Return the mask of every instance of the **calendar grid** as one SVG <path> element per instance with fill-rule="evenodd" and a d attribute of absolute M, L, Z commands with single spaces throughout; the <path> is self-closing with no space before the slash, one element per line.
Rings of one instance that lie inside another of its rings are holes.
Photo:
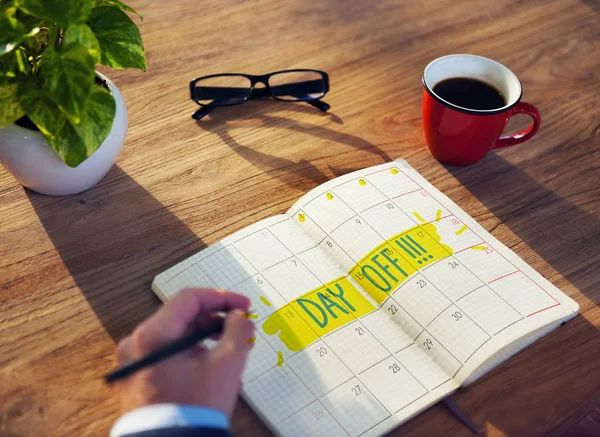
<path fill-rule="evenodd" d="M 320 396 L 322 397 L 326 396 L 326 395 L 335 390 L 341 386 L 345 384 L 349 381 L 357 377 L 353 375 L 353 376 L 349 378 L 332 388 L 326 392 L 325 392 Z"/>
<path fill-rule="evenodd" d="M 476 244 L 454 252 L 454 254 L 457 254 L 463 252 L 467 250 L 472 249 L 472 248 L 485 243 L 486 242 L 482 241 L 481 242 Z"/>
<path fill-rule="evenodd" d="M 367 327 L 363 325 L 364 327 L 373 337 L 390 355 L 391 356 L 395 356 L 395 354 L 388 350 L 381 342 L 377 337 L 377 336 L 370 332 Z M 407 367 L 403 365 L 402 367 L 423 387 L 426 391 L 427 392 L 425 394 L 429 393 L 429 390 L 423 385 L 421 381 L 412 374 L 412 372 L 410 372 Z M 355 216 L 353 216 L 346 220 L 344 223 L 348 222 L 348 221 L 357 216 L 358 217 L 360 217 L 368 226 L 368 222 L 359 214 L 354 210 L 353 211 L 355 212 Z M 326 231 L 321 228 L 321 231 L 325 233 L 329 238 L 333 240 L 333 238 L 330 233 L 324 232 Z M 385 238 L 378 233 L 376 229 L 374 229 L 371 225 L 371 228 L 375 230 L 375 232 L 379 234 L 380 239 L 381 237 L 385 242 Z M 342 199 L 341 199 L 344 204 L 351 209 L 353 209 Z M 335 331 L 333 332 L 322 337 L 322 338 L 326 338 L 326 337 L 335 333 Z M 436 341 L 445 349 L 446 349 L 443 345 L 442 343 L 437 340 Z M 333 191 L 335 194 L 335 188 L 338 186 L 334 187 L 329 191 Z M 380 190 L 378 190 L 376 186 L 374 184 L 375 189 L 376 189 L 383 195 Z M 341 246 L 342 245 L 337 244 L 337 246 L 344 250 Z M 317 222 L 312 221 L 316 224 L 315 225 L 320 227 Z M 390 299 L 392 293 L 394 293 L 398 290 L 395 290 L 391 293 L 390 294 Z M 357 179 L 353 179 L 353 181 L 359 180 L 361 178 L 355 178 Z M 332 232 L 336 231 L 334 230 L 339 228 L 339 226 L 333 230 L 330 232 Z M 422 332 L 425 330 L 422 326 Z M 408 314 L 410 315 L 411 314 L 407 311 Z M 388 198 L 387 200 L 389 201 L 390 199 Z M 354 260 L 355 262 L 357 261 L 355 260 Z M 348 256 L 347 252 L 346 253 Z M 398 289 L 400 288 L 399 286 Z"/>
<path fill-rule="evenodd" d="M 483 343 L 478 347 L 465 359 L 464 363 L 466 364 L 473 355 L 491 339 L 491 337 Z"/>
<path fill-rule="evenodd" d="M 382 362 L 387 360 L 391 357 L 390 356 L 386 356 L 386 357 L 380 360 L 368 367 L 364 369 L 360 372 L 358 373 L 359 375 L 367 371 L 376 366 Z"/>
<path fill-rule="evenodd" d="M 411 194 L 415 192 L 423 190 L 420 188 L 418 189 L 401 194 L 397 196 L 392 197 L 392 199 L 398 198 L 403 196 Z"/>
<path fill-rule="evenodd" d="M 468 316 L 469 315 L 455 303 L 454 303 L 460 310 L 460 311 L 468 317 L 488 336 L 488 338 L 480 347 L 492 338 L 489 334 L 478 325 L 473 319 Z M 449 351 L 439 339 L 436 339 L 436 341 L 460 363 L 461 363 L 461 367 L 458 369 L 462 368 L 462 362 L 455 357 L 454 356 L 451 351 Z M 449 305 L 441 311 L 431 320 L 427 326 L 428 326 L 438 317 L 445 312 L 448 308 L 452 306 L 452 303 Z M 388 201 L 392 200 L 387 196 L 371 181 L 371 183 L 376 190 L 382 195 L 387 198 Z M 375 227 L 369 225 L 375 232 L 379 234 L 380 238 L 385 241 L 385 239 L 375 228 Z M 362 219 L 368 226 L 368 221 L 363 218 L 360 213 L 355 214 Z M 400 289 L 403 284 L 400 284 L 400 285 L 397 289 L 392 291 L 389 295 L 394 294 Z M 443 295 L 451 302 L 453 301 L 443 294 L 438 288 L 438 292 L 439 292 Z M 346 205 L 348 207 L 351 209 L 353 208 L 347 204 L 343 199 L 341 199 Z M 421 190 L 426 191 L 425 189 L 418 184 L 416 185 L 419 186 Z M 411 218 L 407 213 L 402 210 L 403 213 L 410 218 Z M 430 280 L 429 283 L 437 289 L 437 286 L 436 288 Z M 335 194 L 335 187 L 331 189 Z M 435 335 L 434 337 L 429 331 L 429 334 L 435 339 Z M 438 221 L 442 219 L 440 218 L 433 221 Z M 358 180 L 361 178 L 357 178 L 353 180 Z M 405 310 L 406 312 L 410 314 L 410 312 Z M 445 217 L 447 217 L 453 214 L 450 214 Z M 413 183 L 417 183 L 414 180 L 413 181 Z M 412 180 L 412 178 L 408 178 Z M 418 191 L 420 190 L 416 190 L 414 191 Z M 430 193 L 427 194 L 431 195 Z M 404 256 L 403 254 L 400 255 Z M 450 252 L 449 255 L 451 255 Z"/>
<path fill-rule="evenodd" d="M 527 324 L 508 330 L 525 319 L 562 304 L 537 281 L 543 280 L 513 258 L 502 246 L 482 238 L 472 220 L 430 185 L 407 167 L 388 165 L 376 171 L 331 182 L 301 198 L 283 218 L 235 235 L 187 260 L 155 280 L 155 284 L 166 299 L 185 286 L 207 286 L 231 289 L 247 295 L 256 311 L 256 353 L 250 359 L 244 381 L 244 394 L 283 435 L 299 436 L 304 423 L 312 429 L 310 435 L 363 436 L 382 423 L 387 430 L 427 404 L 458 386 L 490 353 L 489 342 L 502 333 L 499 343 L 529 328 Z M 345 299 L 357 292 L 368 306 L 357 312 Z M 370 275 L 367 283 L 365 266 L 381 271 L 379 286 Z M 284 310 L 297 320 L 285 328 Z M 389 269 L 397 268 L 405 277 L 395 278 Z M 430 258 L 415 258 L 420 249 Z M 302 329 L 307 331 L 305 339 L 299 339 Z M 354 272 L 362 268 L 363 278 Z M 384 291 L 370 290 L 366 284 Z"/>
<path fill-rule="evenodd" d="M 360 434 L 359 433 L 357 437 L 359 437 L 363 435 L 378 425 L 386 420 L 391 416 L 391 412 L 389 416 L 381 420 Z"/>
<path fill-rule="evenodd" d="M 486 287 L 486 285 L 484 284 L 472 290 L 468 293 L 464 295 L 457 299 L 457 302 L 464 298 L 468 296 L 472 293 L 484 287 Z"/>
<path fill-rule="evenodd" d="M 445 384 L 446 383 L 452 380 L 452 378 L 448 378 L 448 379 L 439 384 L 433 388 L 432 389 L 431 391 L 433 391 L 438 388 Z M 458 369 L 457 372 L 455 373 L 458 373 Z"/>
<path fill-rule="evenodd" d="M 504 278 L 509 276 L 520 272 L 520 270 L 519 270 L 503 275 L 493 280 L 488 282 L 488 284 L 489 284 L 496 281 Z"/>
<path fill-rule="evenodd" d="M 315 399 L 310 403 L 306 405 L 302 406 L 302 408 L 300 408 L 300 410 L 294 412 L 283 419 L 282 418 L 281 423 L 285 422 L 286 421 L 296 415 L 299 411 L 303 410 L 308 407 L 312 405 L 317 402 L 318 402 L 318 399 Z"/>
<path fill-rule="evenodd" d="M 350 368 L 346 365 L 345 365 L 343 360 L 340 359 L 332 348 L 324 341 L 324 337 L 321 337 L 320 340 L 327 346 L 329 350 L 331 350 L 334 355 L 336 355 L 336 356 L 340 362 L 346 366 L 347 370 L 349 370 L 354 376 L 356 378 L 360 381 L 360 380 L 358 377 L 358 375 L 354 374 Z M 377 398 L 371 394 L 373 397 L 381 406 L 383 408 L 387 411 L 388 415 L 386 418 L 392 415 L 391 414 L 387 409 L 386 409 L 384 405 L 381 404 Z M 306 385 L 302 379 L 295 373 L 291 367 L 290 368 L 290 369 L 302 383 L 306 388 Z M 274 234 L 272 234 L 279 242 L 285 246 L 285 244 L 279 240 L 277 236 Z M 289 305 L 289 302 L 285 297 L 280 295 Z M 362 384 L 368 392 L 368 389 L 364 383 L 362 382 L 361 381 Z M 333 414 L 329 413 L 336 421 L 337 423 L 337 420 Z M 340 423 L 340 427 L 349 435 L 345 429 L 343 428 L 341 424 Z M 307 388 L 313 395 L 317 399 L 313 392 L 307 387 Z M 271 286 L 272 287 L 279 293 L 275 287 L 274 288 L 272 284 L 270 284 Z M 298 258 L 297 258 L 299 262 L 303 264 L 301 260 Z M 249 260 L 246 259 L 247 262 L 251 264 Z M 315 331 L 315 336 L 316 334 L 318 338 L 318 334 Z M 268 282 L 267 278 L 265 278 L 265 281 Z M 272 349 L 272 345 L 269 344 L 269 345 Z M 322 395 L 321 398 L 324 396 L 326 395 Z M 317 276 L 314 277 L 317 279 L 319 279 L 315 277 Z M 325 405 L 324 408 L 326 408 Z M 326 284 L 321 284 L 324 285 Z M 305 407 L 304 405 L 303 408 Z M 294 413 L 295 414 L 298 412 Z"/>
<path fill-rule="evenodd" d="M 523 320 L 524 319 L 523 315 L 522 318 L 515 321 L 506 326 L 499 331 L 494 334 L 494 336 L 498 335 L 499 334 L 510 327 Z"/>
<path fill-rule="evenodd" d="M 406 346 L 395 352 L 394 351 L 394 355 L 395 355 L 404 350 L 409 348 L 410 347 L 415 345 L 415 341 L 417 337 L 418 338 L 424 330 L 422 330 L 415 338 L 412 343 Z"/>
<path fill-rule="evenodd" d="M 361 381 L 357 374 L 352 371 L 349 367 L 349 366 L 345 364 L 343 360 L 336 354 L 334 349 L 324 341 L 325 336 L 320 338 L 327 346 L 329 350 L 331 350 L 334 355 L 336 355 L 340 362 L 344 363 L 344 364 L 348 370 L 353 373 L 355 377 L 359 380 L 366 389 L 368 392 L 369 390 L 365 383 Z M 391 413 L 376 397 L 371 394 L 373 397 L 381 406 L 383 408 L 387 411 L 388 415 L 391 415 Z M 341 327 L 336 330 L 337 331 L 332 332 L 332 334 L 339 330 L 344 328 L 345 327 Z M 303 264 L 301 260 L 299 258 L 299 262 Z M 355 323 L 359 320 L 355 318 Z M 280 241 L 283 245 L 284 243 Z M 368 328 L 364 327 L 366 331 L 366 329 Z M 275 238 L 277 238 L 276 235 Z M 324 282 L 323 285 L 325 285 Z M 391 357 L 391 352 L 390 355 Z"/>
<path fill-rule="evenodd" d="M 446 307 L 433 318 L 433 319 L 425 326 L 428 327 L 440 316 L 449 308 L 453 306 L 453 304 L 451 303 Z"/>
<path fill-rule="evenodd" d="M 398 410 L 394 411 L 394 414 L 396 414 L 404 409 L 408 407 L 416 402 L 421 399 L 428 394 L 430 393 L 428 391 L 417 398 L 400 408 Z M 448 380 L 443 383 L 450 381 Z"/>
<path fill-rule="evenodd" d="M 327 407 L 320 402 L 319 399 L 297 374 L 290 365 L 288 366 L 290 370 L 296 377 L 304 386 L 315 398 L 310 404 L 302 406 L 303 407 L 291 414 L 285 419 L 282 420 L 281 423 L 293 416 L 313 403 L 318 402 L 338 424 L 343 431 L 349 436 L 351 436 L 337 420 L 333 414 L 327 409 Z M 262 374 L 254 378 L 252 381 L 272 370 L 278 365 L 274 365 L 269 369 Z M 276 352 L 272 345 L 267 341 L 265 340 L 266 344 L 275 352 Z M 264 339 L 264 336 L 257 330 L 259 335 Z M 288 361 L 289 359 L 292 357 L 288 357 Z M 248 384 L 251 382 L 249 380 Z"/>

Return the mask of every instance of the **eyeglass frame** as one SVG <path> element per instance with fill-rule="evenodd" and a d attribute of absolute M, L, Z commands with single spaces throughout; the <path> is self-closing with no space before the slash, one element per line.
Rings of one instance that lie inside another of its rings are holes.
<path fill-rule="evenodd" d="M 209 75 L 195 78 L 191 80 L 189 84 L 190 90 L 190 98 L 202 108 L 197 111 L 191 116 L 196 119 L 200 119 L 209 113 L 213 108 L 238 105 L 246 102 L 252 98 L 270 97 L 276 100 L 292 103 L 297 102 L 306 102 L 324 112 L 330 109 L 330 105 L 320 100 L 329 92 L 329 76 L 325 71 L 310 69 L 290 69 L 288 70 L 281 70 L 262 75 L 252 75 L 240 73 L 226 73 Z M 284 99 L 274 95 L 269 84 L 269 77 L 283 73 L 293 73 L 296 72 L 314 72 L 320 74 L 324 83 L 323 93 L 318 97 L 311 97 L 309 96 L 295 100 Z M 196 96 L 196 83 L 201 80 L 217 77 L 231 77 L 233 76 L 246 77 L 250 82 L 249 92 L 244 96 L 242 100 L 231 103 L 216 103 L 212 102 L 207 104 L 200 103 Z M 254 86 L 260 82 L 266 87 L 257 89 Z M 196 116 L 200 113 L 199 117 Z"/>

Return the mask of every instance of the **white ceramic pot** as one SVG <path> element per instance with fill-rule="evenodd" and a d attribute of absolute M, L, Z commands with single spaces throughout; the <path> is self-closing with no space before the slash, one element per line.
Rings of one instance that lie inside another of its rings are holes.
<path fill-rule="evenodd" d="M 123 97 L 115 84 L 102 74 L 96 73 L 100 78 L 106 80 L 116 103 L 116 112 L 110 132 L 98 149 L 77 167 L 73 168 L 66 165 L 51 148 L 41 133 L 12 124 L 4 128 L 0 128 L 0 163 L 24 186 L 39 193 L 51 195 L 68 195 L 78 193 L 89 189 L 102 179 L 113 165 L 125 141 L 127 130 L 127 112 Z"/>

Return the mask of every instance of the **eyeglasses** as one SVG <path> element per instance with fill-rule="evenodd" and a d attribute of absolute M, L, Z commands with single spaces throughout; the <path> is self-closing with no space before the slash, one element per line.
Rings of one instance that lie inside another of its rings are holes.
<path fill-rule="evenodd" d="M 193 79 L 190 83 L 190 98 L 202 107 L 191 116 L 195 119 L 200 120 L 216 107 L 241 104 L 250 99 L 271 97 L 277 100 L 289 102 L 306 102 L 324 112 L 330 109 L 330 105 L 320 100 L 329 90 L 329 81 L 327 73 L 318 70 L 298 69 L 280 71 L 258 76 L 232 73 L 212 75 Z M 254 88 L 257 83 L 263 84 L 265 88 Z"/>

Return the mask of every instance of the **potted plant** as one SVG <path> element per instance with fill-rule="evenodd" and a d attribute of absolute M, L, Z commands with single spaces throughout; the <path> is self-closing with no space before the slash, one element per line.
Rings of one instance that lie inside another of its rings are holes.
<path fill-rule="evenodd" d="M 54 195 L 66 195 L 83 191 L 95 185 L 111 168 L 124 143 L 127 129 L 127 114 L 122 95 L 110 80 L 95 70 L 96 63 L 116 68 L 137 68 L 145 71 L 146 66 L 144 50 L 139 30 L 125 11 L 136 13 L 133 9 L 117 0 L 0 0 L 0 163 L 23 185 L 37 192 Z"/>

